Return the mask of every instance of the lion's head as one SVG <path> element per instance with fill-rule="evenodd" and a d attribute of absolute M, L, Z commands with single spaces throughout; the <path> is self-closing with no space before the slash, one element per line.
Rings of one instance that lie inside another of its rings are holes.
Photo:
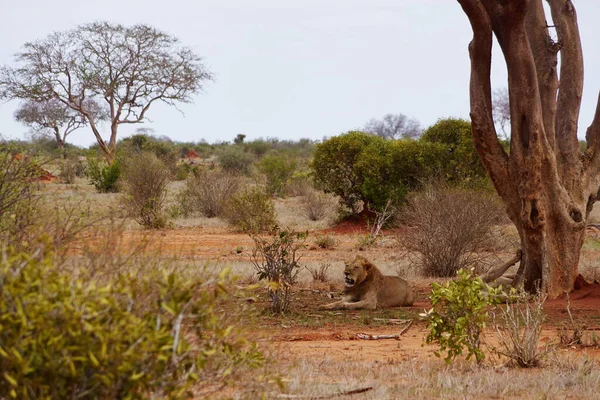
<path fill-rule="evenodd" d="M 362 256 L 356 256 L 354 260 L 345 262 L 344 277 L 345 277 L 344 282 L 346 289 L 349 289 L 361 284 L 369 275 L 374 267 L 375 266 Z"/>

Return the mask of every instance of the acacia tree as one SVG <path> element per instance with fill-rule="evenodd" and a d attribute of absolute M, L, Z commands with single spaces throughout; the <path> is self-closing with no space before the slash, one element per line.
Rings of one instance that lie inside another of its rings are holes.
<path fill-rule="evenodd" d="M 422 131 L 419 122 L 415 119 L 409 118 L 403 114 L 387 114 L 381 119 L 372 119 L 366 124 L 364 129 L 365 131 L 387 139 L 414 138 L 418 137 Z"/>
<path fill-rule="evenodd" d="M 600 107 L 597 106 L 595 117 L 587 132 L 587 149 L 581 153 L 577 139 L 578 121 L 583 84 L 583 58 L 575 8 L 571 0 L 548 0 L 550 16 L 556 30 L 557 41 L 552 40 L 542 0 L 458 0 L 469 19 L 474 35 L 469 47 L 471 62 L 470 102 L 473 140 L 478 153 L 507 209 L 509 217 L 518 229 L 522 248 L 522 258 L 514 283 L 523 285 L 528 292 L 543 290 L 554 296 L 573 289 L 588 216 L 600 194 Z M 508 154 L 498 140 L 492 115 L 492 95 L 490 81 L 493 35 L 502 49 L 508 72 L 511 140 Z M 560 70 L 557 62 L 560 55 Z"/>
<path fill-rule="evenodd" d="M 14 114 L 16 120 L 31 128 L 36 132 L 46 134 L 49 132 L 55 137 L 59 149 L 64 149 L 67 136 L 78 129 L 88 124 L 84 115 L 68 107 L 56 99 L 52 99 L 47 101 L 39 102 L 28 100 L 22 103 Z M 96 121 L 105 120 L 107 116 L 103 111 L 93 100 L 88 100 L 85 106 L 90 112 L 91 117 Z"/>
<path fill-rule="evenodd" d="M 80 26 L 70 31 L 54 33 L 42 40 L 26 43 L 21 52 L 15 55 L 17 67 L 4 66 L 0 71 L 0 98 L 31 100 L 39 102 L 56 100 L 82 115 L 91 129 L 108 162 L 112 162 L 115 155 L 119 125 L 145 122 L 150 105 L 158 101 L 174 106 L 178 102 L 191 102 L 192 96 L 200 91 L 204 81 L 211 79 L 211 75 L 199 58 L 191 49 L 180 46 L 178 39 L 148 25 L 135 25 L 130 27 L 106 22 L 98 22 Z M 108 140 L 103 138 L 93 112 L 88 106 L 90 99 L 106 106 L 110 130 Z"/>

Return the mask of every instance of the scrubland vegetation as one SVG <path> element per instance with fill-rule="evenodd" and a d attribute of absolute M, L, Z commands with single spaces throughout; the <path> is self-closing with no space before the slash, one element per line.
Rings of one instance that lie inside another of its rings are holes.
<path fill-rule="evenodd" d="M 562 355 L 567 348 L 596 348 L 589 318 L 551 319 L 549 326 L 543 299 L 530 299 L 489 287 L 475 276 L 513 255 L 518 235 L 511 229 L 470 143 L 468 122 L 448 118 L 425 130 L 420 138 L 391 140 L 355 130 L 320 142 L 264 140 L 218 144 L 182 143 L 140 134 L 120 141 L 114 162 L 108 165 L 95 147 L 84 149 L 66 146 L 66 153 L 51 141 L 2 142 L 0 229 L 2 235 L 0 357 L 3 373 L 0 389 L 2 398 L 164 398 L 238 398 L 277 397 L 281 393 L 322 396 L 363 388 L 362 398 L 481 397 L 564 396 L 574 390 L 589 395 L 599 386 L 595 356 Z M 316 309 L 342 290 L 340 264 L 354 252 L 363 252 L 385 272 L 405 276 L 417 292 L 417 304 L 412 308 L 338 313 Z M 357 332 L 393 332 L 395 321 L 412 321 L 413 325 L 398 341 L 367 341 L 358 350 L 348 351 Z M 48 183 L 39 180 L 48 170 L 59 178 Z M 521 372 L 522 367 L 537 367 L 533 372 Z M 314 337 L 325 331 L 334 336 Z M 385 346 L 388 356 L 377 353 Z"/>

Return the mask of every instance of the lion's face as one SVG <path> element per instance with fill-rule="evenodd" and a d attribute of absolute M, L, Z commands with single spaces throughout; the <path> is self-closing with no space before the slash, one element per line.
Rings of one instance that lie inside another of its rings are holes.
<path fill-rule="evenodd" d="M 346 288 L 351 288 L 359 284 L 364 281 L 367 276 L 370 265 L 363 257 L 357 256 L 354 260 L 345 262 L 344 277 L 345 277 L 344 282 Z"/>

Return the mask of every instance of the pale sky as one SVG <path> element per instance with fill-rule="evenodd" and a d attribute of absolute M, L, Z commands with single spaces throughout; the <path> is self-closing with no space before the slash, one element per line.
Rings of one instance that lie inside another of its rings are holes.
<path fill-rule="evenodd" d="M 130 135 L 137 127 L 153 128 L 157 135 L 166 135 L 177 141 L 230 141 L 238 134 L 246 134 L 248 139 L 272 137 L 296 140 L 302 138 L 320 139 L 363 126 L 369 119 L 391 113 L 401 113 L 418 120 L 426 127 L 445 117 L 468 118 L 469 108 L 468 92 L 469 62 L 467 47 L 472 35 L 468 21 L 456 0 L 195 0 L 111 0 L 93 1 L 71 0 L 0 0 L 0 64 L 12 64 L 14 55 L 24 43 L 92 21 L 106 21 L 125 24 L 145 23 L 172 34 L 202 57 L 216 78 L 192 104 L 180 105 L 184 115 L 175 109 L 160 105 L 150 109 L 148 115 L 152 122 L 120 128 L 120 138 Z M 580 124 L 581 138 L 592 119 L 600 85 L 600 0 L 573 0 L 578 12 L 585 59 L 585 85 Z M 0 133 L 5 137 L 22 138 L 29 129 L 12 119 L 18 102 L 0 103 Z M 496 49 L 492 82 L 494 88 L 506 87 L 506 72 L 500 52 Z M 86 146 L 95 142 L 89 127 L 72 133 L 67 141 Z"/>

